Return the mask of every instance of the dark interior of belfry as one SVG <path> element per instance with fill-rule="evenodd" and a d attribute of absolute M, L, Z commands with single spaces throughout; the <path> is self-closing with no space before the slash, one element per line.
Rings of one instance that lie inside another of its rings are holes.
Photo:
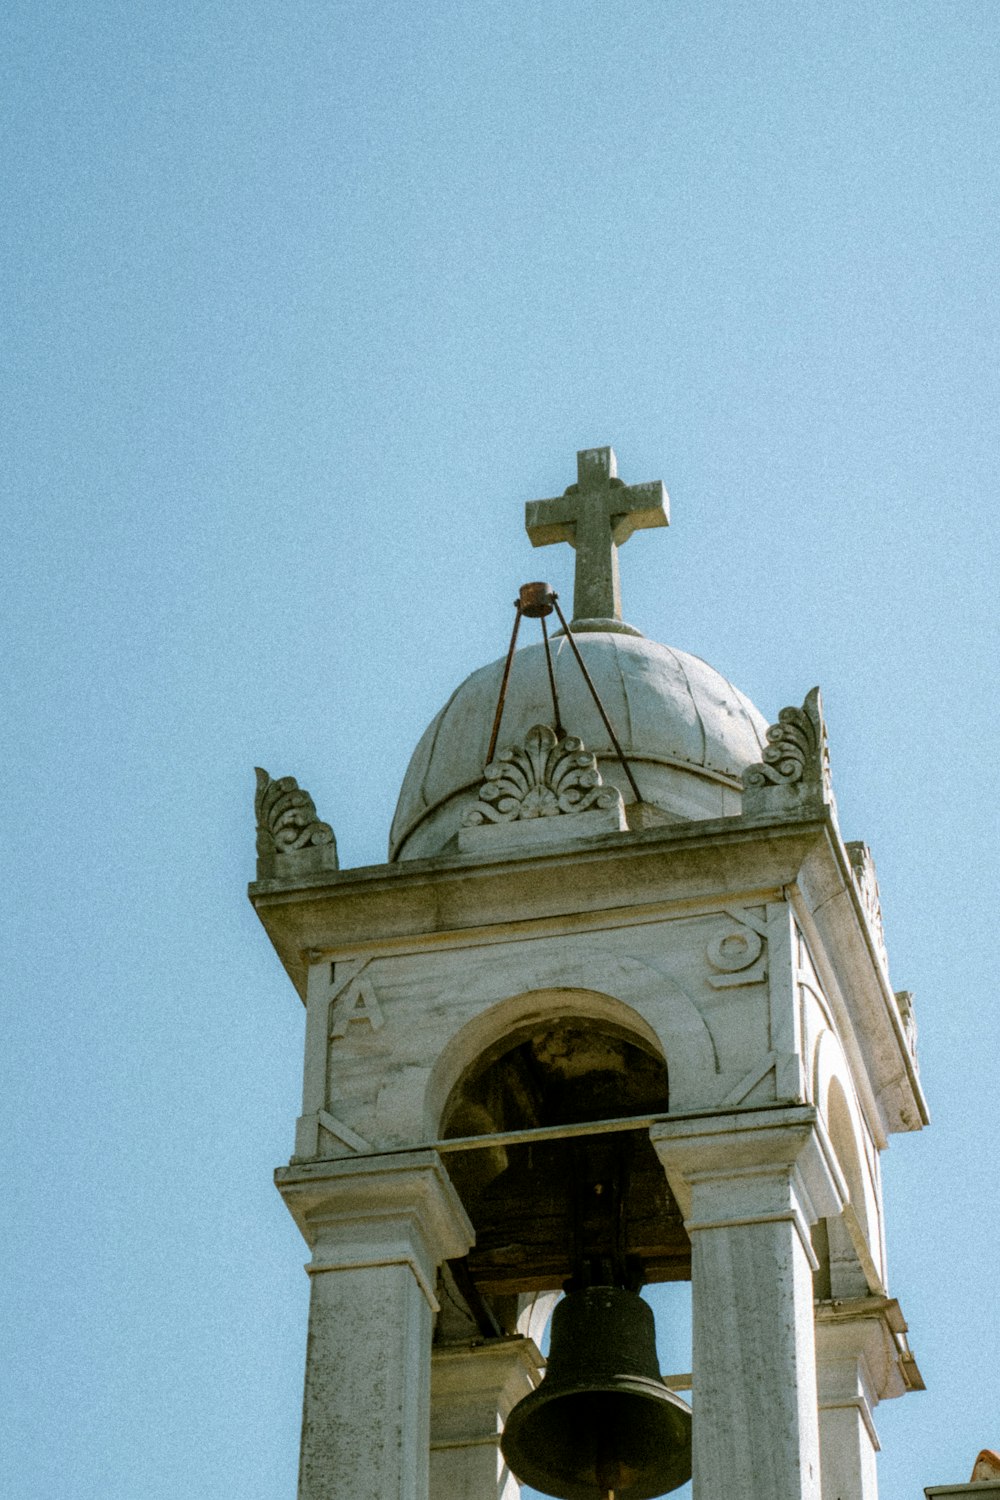
<path fill-rule="evenodd" d="M 668 1112 L 668 1077 L 665 1061 L 632 1035 L 589 1019 L 537 1022 L 509 1036 L 478 1060 L 452 1092 L 441 1123 L 444 1140 L 566 1129 L 568 1134 L 534 1141 L 496 1141 L 446 1152 L 447 1168 L 476 1231 L 475 1247 L 464 1260 L 449 1262 L 445 1272 L 483 1336 L 514 1332 L 520 1294 L 613 1285 L 635 1291 L 647 1283 L 690 1279 L 690 1246 L 680 1213 L 648 1137 L 648 1118 Z M 637 1116 L 636 1128 L 601 1128 L 600 1122 L 620 1121 Z"/>

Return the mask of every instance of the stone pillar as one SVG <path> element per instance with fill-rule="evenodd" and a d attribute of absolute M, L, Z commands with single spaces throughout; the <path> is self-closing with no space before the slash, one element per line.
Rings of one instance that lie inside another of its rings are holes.
<path fill-rule="evenodd" d="M 816 1113 L 810 1105 L 659 1121 L 650 1132 L 692 1240 L 694 1497 L 703 1500 L 821 1500 L 813 1307 L 813 1272 L 816 1267 L 808 1226 L 818 1217 L 838 1213 L 847 1192 Z"/>
<path fill-rule="evenodd" d="M 532 1339 L 513 1337 L 435 1347 L 431 1367 L 430 1500 L 517 1500 L 521 1488 L 504 1463 L 499 1447 L 499 1437 L 511 1408 L 538 1385 L 544 1361 Z"/>
<path fill-rule="evenodd" d="M 276 1172 L 276 1183 L 312 1251 L 310 1307 L 298 1496 L 305 1500 L 427 1500 L 431 1339 L 437 1268 L 443 1260 L 464 1255 L 475 1237 L 460 1201 L 435 1151 L 418 1152 L 298 1164 Z"/>
<path fill-rule="evenodd" d="M 880 1447 L 872 1413 L 879 1400 L 903 1394 L 912 1385 L 895 1335 L 906 1332 L 897 1304 L 884 1297 L 819 1302 L 816 1307 L 816 1354 L 822 1483 L 822 1500 L 877 1500 L 876 1455 Z"/>

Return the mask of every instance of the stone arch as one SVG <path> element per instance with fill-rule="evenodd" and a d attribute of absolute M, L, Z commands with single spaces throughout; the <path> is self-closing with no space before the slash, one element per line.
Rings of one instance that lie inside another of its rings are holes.
<path fill-rule="evenodd" d="M 428 1127 L 441 1141 L 449 1174 L 475 1229 L 475 1241 L 463 1266 L 450 1268 L 471 1311 L 477 1306 L 506 1331 L 530 1329 L 540 1335 L 553 1306 L 552 1294 L 572 1279 L 611 1275 L 618 1286 L 685 1275 L 690 1270 L 690 1244 L 644 1122 L 669 1112 L 668 1066 L 657 1030 L 638 1010 L 610 993 L 565 985 L 525 991 L 493 1003 L 458 1028 L 435 1062 L 427 1088 Z M 601 1121 L 619 1121 L 610 1131 L 598 1127 Z"/>
<path fill-rule="evenodd" d="M 817 1041 L 814 1057 L 814 1098 L 825 1124 L 839 1165 L 848 1188 L 848 1202 L 871 1258 L 877 1268 L 881 1259 L 881 1236 L 878 1204 L 866 1161 L 864 1128 L 843 1050 L 833 1031 L 825 1030 Z M 849 1269 L 856 1262 L 857 1252 L 849 1226 L 843 1217 L 827 1221 L 832 1295 L 869 1290 L 861 1281 L 861 1267 L 855 1272 Z M 856 1286 L 837 1286 L 838 1271 L 857 1282 Z"/>
<path fill-rule="evenodd" d="M 563 1295 L 560 1291 L 534 1293 L 520 1297 L 516 1325 L 516 1332 L 530 1339 L 540 1348 L 555 1307 Z"/>
<path fill-rule="evenodd" d="M 825 1104 L 825 1113 L 829 1135 L 849 1189 L 849 1201 L 857 1216 L 866 1239 L 871 1240 L 865 1174 L 856 1136 L 856 1125 L 847 1094 L 840 1079 L 835 1077 L 830 1081 Z"/>
<path fill-rule="evenodd" d="M 529 990 L 499 1001 L 466 1022 L 443 1049 L 430 1073 L 426 1094 L 429 1137 L 438 1137 L 445 1108 L 457 1085 L 470 1070 L 513 1045 L 518 1037 L 535 1027 L 564 1019 L 589 1020 L 613 1029 L 663 1058 L 663 1050 L 656 1032 L 636 1010 L 613 996 L 593 989 L 562 986 Z"/>
<path fill-rule="evenodd" d="M 825 1030 L 818 1039 L 814 1055 L 813 1097 L 821 1113 L 849 1189 L 851 1203 L 867 1236 L 871 1235 L 872 1204 L 869 1175 L 865 1163 L 864 1132 L 846 1059 L 839 1041 L 831 1030 Z"/>
<path fill-rule="evenodd" d="M 670 1068 L 672 1107 L 680 1109 L 715 1100 L 715 1080 L 719 1067 L 714 1041 L 702 1013 L 671 976 L 645 962 L 587 947 L 548 961 L 533 970 L 533 987 L 502 998 L 489 990 L 485 979 L 473 985 L 465 1001 L 482 1007 L 446 1042 L 428 1078 L 423 1102 L 426 1138 L 435 1139 L 447 1098 L 462 1075 L 486 1053 L 529 1024 L 575 1015 L 617 1028 L 667 1061 Z"/>

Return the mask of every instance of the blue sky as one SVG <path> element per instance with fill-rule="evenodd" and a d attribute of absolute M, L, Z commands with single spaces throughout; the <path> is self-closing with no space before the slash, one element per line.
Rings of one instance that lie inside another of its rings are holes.
<path fill-rule="evenodd" d="M 504 650 L 516 585 L 540 574 L 570 592 L 570 550 L 534 554 L 523 532 L 523 503 L 571 483 L 577 448 L 613 443 L 626 482 L 663 478 L 673 500 L 670 532 L 637 534 L 621 556 L 626 615 L 650 635 L 706 657 L 773 717 L 822 684 L 843 831 L 873 846 L 896 987 L 915 991 L 932 1128 L 894 1141 L 884 1161 L 891 1275 L 929 1391 L 881 1407 L 883 1500 L 911 1500 L 927 1484 L 966 1480 L 978 1447 L 997 1440 L 995 830 L 998 160 L 1000 10 L 978 3 L 565 3 L 90 3 L 8 2 L 0 67 L 6 189 L 0 211 L 5 274 L 3 417 L 7 827 L 4 1259 L 8 1262 L 0 1490 L 35 1500 L 273 1500 L 294 1494 L 307 1295 L 303 1246 L 269 1179 L 293 1148 L 303 1011 L 244 898 L 253 867 L 253 764 L 297 776 L 335 827 L 344 865 L 380 862 L 406 760 L 425 724 L 463 675 Z"/>

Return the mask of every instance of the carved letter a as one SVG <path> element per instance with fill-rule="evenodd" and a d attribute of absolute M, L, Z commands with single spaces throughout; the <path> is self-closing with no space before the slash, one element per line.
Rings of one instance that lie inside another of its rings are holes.
<path fill-rule="evenodd" d="M 334 1005 L 330 1035 L 331 1039 L 345 1037 L 349 1026 L 352 1022 L 367 1022 L 373 1030 L 378 1030 L 384 1025 L 384 1018 L 371 984 L 366 980 L 360 980 L 354 984 L 350 984 Z"/>

